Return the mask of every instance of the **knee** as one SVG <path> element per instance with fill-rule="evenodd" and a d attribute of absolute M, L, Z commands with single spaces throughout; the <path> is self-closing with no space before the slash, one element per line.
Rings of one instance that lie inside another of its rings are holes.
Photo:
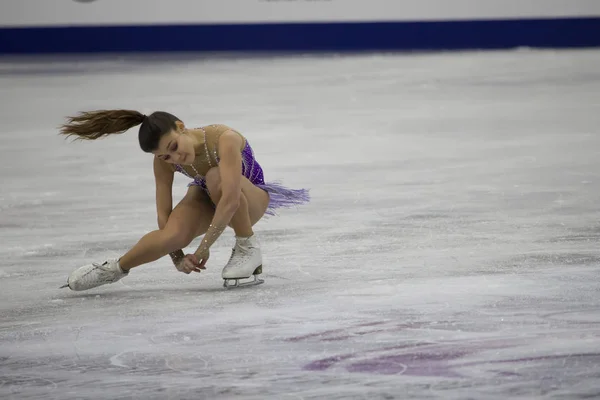
<path fill-rule="evenodd" d="M 221 197 L 221 180 L 220 176 L 219 167 L 214 167 L 209 170 L 205 176 L 206 184 L 211 199 L 216 205 Z"/>
<path fill-rule="evenodd" d="M 191 243 L 194 238 L 193 232 L 191 230 L 181 226 L 170 226 L 168 225 L 162 230 L 163 234 L 164 242 L 163 242 L 167 252 L 170 252 L 185 248 Z"/>

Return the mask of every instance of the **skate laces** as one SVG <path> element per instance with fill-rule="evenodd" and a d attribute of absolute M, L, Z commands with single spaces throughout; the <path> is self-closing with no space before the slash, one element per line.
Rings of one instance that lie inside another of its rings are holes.
<path fill-rule="evenodd" d="M 100 271 L 97 274 L 97 280 L 101 282 L 114 282 L 118 278 L 118 274 L 115 274 L 113 270 L 111 270 L 109 262 L 107 261 L 100 263 L 92 263 L 93 268 L 84 276 L 90 279 L 94 278 L 88 275 L 94 271 Z"/>
<path fill-rule="evenodd" d="M 99 263 L 92 263 L 94 269 L 103 269 L 101 270 L 105 271 L 108 269 L 104 268 L 103 267 L 103 266 L 108 265 L 108 261 L 106 261 L 101 264 Z"/>
<path fill-rule="evenodd" d="M 244 248 L 244 247 L 237 244 L 236 246 L 232 248 L 232 251 L 228 264 L 237 264 L 245 262 L 250 256 L 250 248 Z"/>

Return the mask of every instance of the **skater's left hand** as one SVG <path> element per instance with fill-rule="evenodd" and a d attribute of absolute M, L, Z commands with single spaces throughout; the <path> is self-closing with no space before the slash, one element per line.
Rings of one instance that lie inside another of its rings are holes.
<path fill-rule="evenodd" d="M 205 265 L 210 256 L 210 252 L 208 248 L 204 250 L 203 249 L 199 249 L 194 255 L 195 256 L 197 261 L 198 261 L 198 268 L 202 269 L 206 269 Z"/>
<path fill-rule="evenodd" d="M 201 266 L 199 261 L 195 254 L 187 254 L 176 266 L 178 270 L 184 273 L 189 274 L 192 272 L 201 272 L 201 269 L 206 269 L 202 266 Z"/>

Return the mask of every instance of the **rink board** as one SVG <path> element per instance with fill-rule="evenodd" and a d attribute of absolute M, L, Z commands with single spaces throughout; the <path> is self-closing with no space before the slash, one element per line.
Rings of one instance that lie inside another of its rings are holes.
<path fill-rule="evenodd" d="M 600 19 L 596 18 L 576 19 L 434 22 L 341 23 L 315 23 L 248 25 L 185 25 L 151 26 L 74 27 L 16 28 L 0 29 L 0 53 L 150 52 L 155 51 L 353 51 L 376 50 L 431 50 L 494 49 L 522 47 L 548 48 L 593 47 L 600 45 Z"/>
<path fill-rule="evenodd" d="M 150 3 L 140 0 L 55 1 L 35 0 L 7 0 L 0 7 L 0 53 L 199 51 L 331 51 L 482 49 L 525 47 L 587 47 L 600 45 L 600 2 L 589 0 L 534 0 L 526 2 L 516 1 L 434 0 L 426 2 L 411 0 L 374 0 L 368 3 L 358 0 L 230 0 L 226 1 L 200 0 L 155 1 Z"/>

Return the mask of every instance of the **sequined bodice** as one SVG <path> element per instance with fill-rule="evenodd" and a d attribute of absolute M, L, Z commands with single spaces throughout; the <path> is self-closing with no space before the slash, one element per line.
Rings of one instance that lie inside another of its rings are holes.
<path fill-rule="evenodd" d="M 225 125 L 215 124 L 195 129 L 193 134 L 198 135 L 197 139 L 203 143 L 199 151 L 198 149 L 194 162 L 190 165 L 171 164 L 174 170 L 183 174 L 192 179 L 203 179 L 208 171 L 219 164 L 218 143 L 220 136 L 226 131 L 231 130 L 240 134 L 243 140 L 241 151 L 242 151 L 247 140 L 240 133 Z"/>

